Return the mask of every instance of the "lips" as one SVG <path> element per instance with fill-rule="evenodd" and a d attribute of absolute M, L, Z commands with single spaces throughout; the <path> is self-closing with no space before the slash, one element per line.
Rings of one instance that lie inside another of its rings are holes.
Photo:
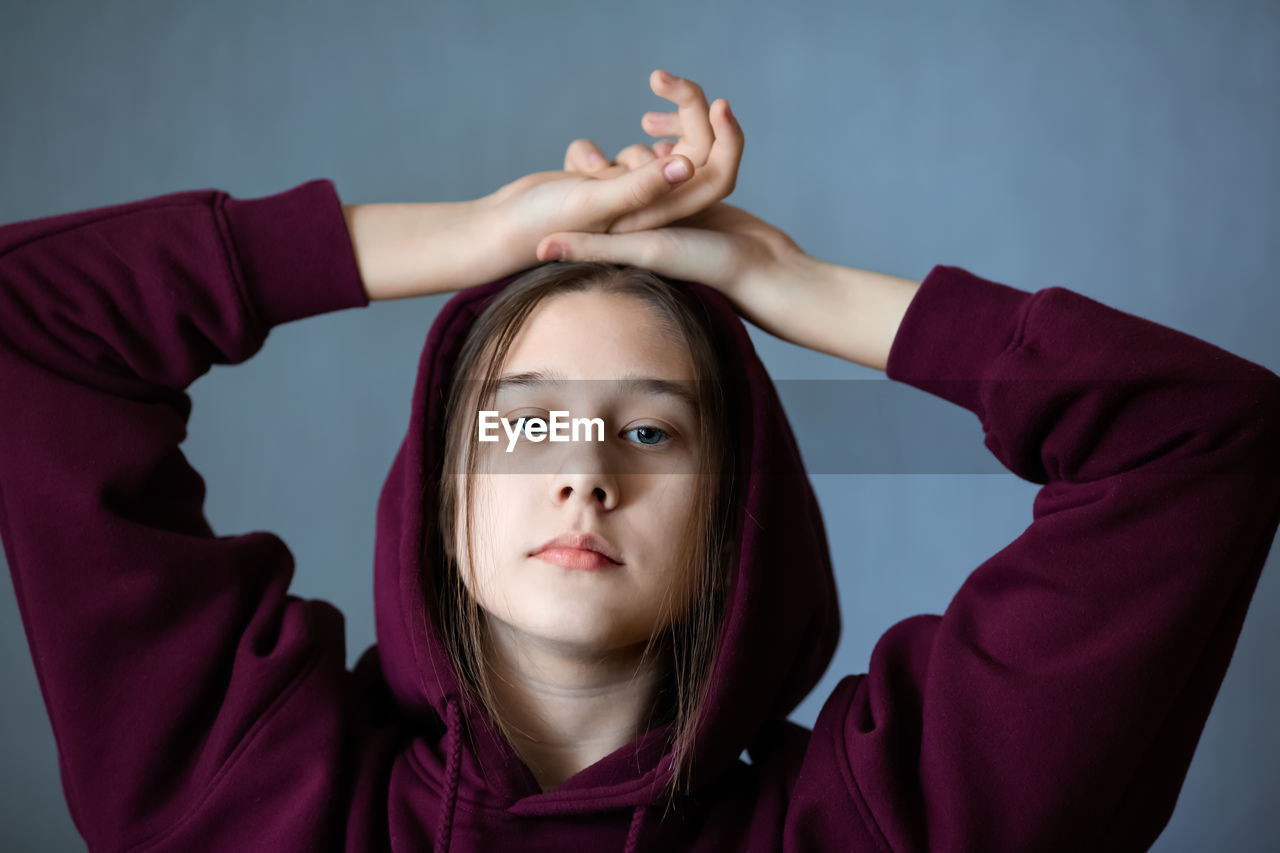
<path fill-rule="evenodd" d="M 617 568 L 618 564 L 594 551 L 578 549 L 547 549 L 535 554 L 536 558 L 567 569 L 594 571 Z"/>
<path fill-rule="evenodd" d="M 535 549 L 530 555 L 567 568 L 594 570 L 623 564 L 621 553 L 608 540 L 594 534 L 582 532 L 570 532 L 559 535 Z"/>

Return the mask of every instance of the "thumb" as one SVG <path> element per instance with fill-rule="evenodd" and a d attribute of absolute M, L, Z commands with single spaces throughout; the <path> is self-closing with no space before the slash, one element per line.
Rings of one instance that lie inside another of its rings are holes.
<path fill-rule="evenodd" d="M 601 179 L 592 183 L 590 199 L 588 203 L 593 218 L 616 219 L 626 213 L 646 207 L 690 178 L 694 171 L 692 163 L 682 154 L 653 160 L 641 167 L 625 173 L 615 178 Z"/>
<path fill-rule="evenodd" d="M 587 232 L 558 232 L 544 237 L 537 246 L 536 255 L 540 261 L 564 260 L 569 261 L 598 261 L 631 265 L 648 269 L 665 275 L 661 249 L 662 235 L 654 231 L 636 231 L 622 234 L 599 234 Z"/>

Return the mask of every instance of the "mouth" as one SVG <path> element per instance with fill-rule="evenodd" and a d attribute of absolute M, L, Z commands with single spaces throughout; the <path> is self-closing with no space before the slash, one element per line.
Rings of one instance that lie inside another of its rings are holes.
<path fill-rule="evenodd" d="M 575 548 L 549 548 L 532 555 L 538 559 L 568 569 L 588 571 L 597 571 L 617 567 L 621 564 L 615 562 L 595 551 Z"/>
<path fill-rule="evenodd" d="M 556 537 L 533 551 L 530 555 L 545 561 L 565 568 L 592 571 L 623 565 L 620 551 L 606 539 L 595 534 L 582 532 L 569 532 Z"/>

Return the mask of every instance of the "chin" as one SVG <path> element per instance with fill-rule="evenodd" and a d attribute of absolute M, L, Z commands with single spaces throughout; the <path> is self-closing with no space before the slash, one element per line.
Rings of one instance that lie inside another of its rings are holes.
<path fill-rule="evenodd" d="M 550 619 L 541 619 L 536 621 L 533 633 L 550 641 L 568 644 L 594 647 L 604 645 L 610 645 L 618 639 L 617 625 L 594 614 L 569 614 L 565 613 Z"/>
<path fill-rule="evenodd" d="M 575 647 L 594 649 L 614 648 L 636 642 L 617 615 L 600 610 L 566 609 L 562 607 L 553 612 L 530 614 L 520 622 L 528 633 L 549 642 Z M 644 642 L 646 636 L 637 641 Z"/>

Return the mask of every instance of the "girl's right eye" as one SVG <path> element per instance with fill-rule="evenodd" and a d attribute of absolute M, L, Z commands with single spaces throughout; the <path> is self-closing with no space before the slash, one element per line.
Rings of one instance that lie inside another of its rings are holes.
<path fill-rule="evenodd" d="M 643 432 L 648 434 L 648 436 L 640 439 L 638 443 L 647 447 L 658 447 L 671 442 L 673 440 L 670 434 L 658 427 L 650 425 L 643 425 L 626 431 L 622 434 L 638 433 Z M 660 441 L 664 436 L 667 441 Z"/>

